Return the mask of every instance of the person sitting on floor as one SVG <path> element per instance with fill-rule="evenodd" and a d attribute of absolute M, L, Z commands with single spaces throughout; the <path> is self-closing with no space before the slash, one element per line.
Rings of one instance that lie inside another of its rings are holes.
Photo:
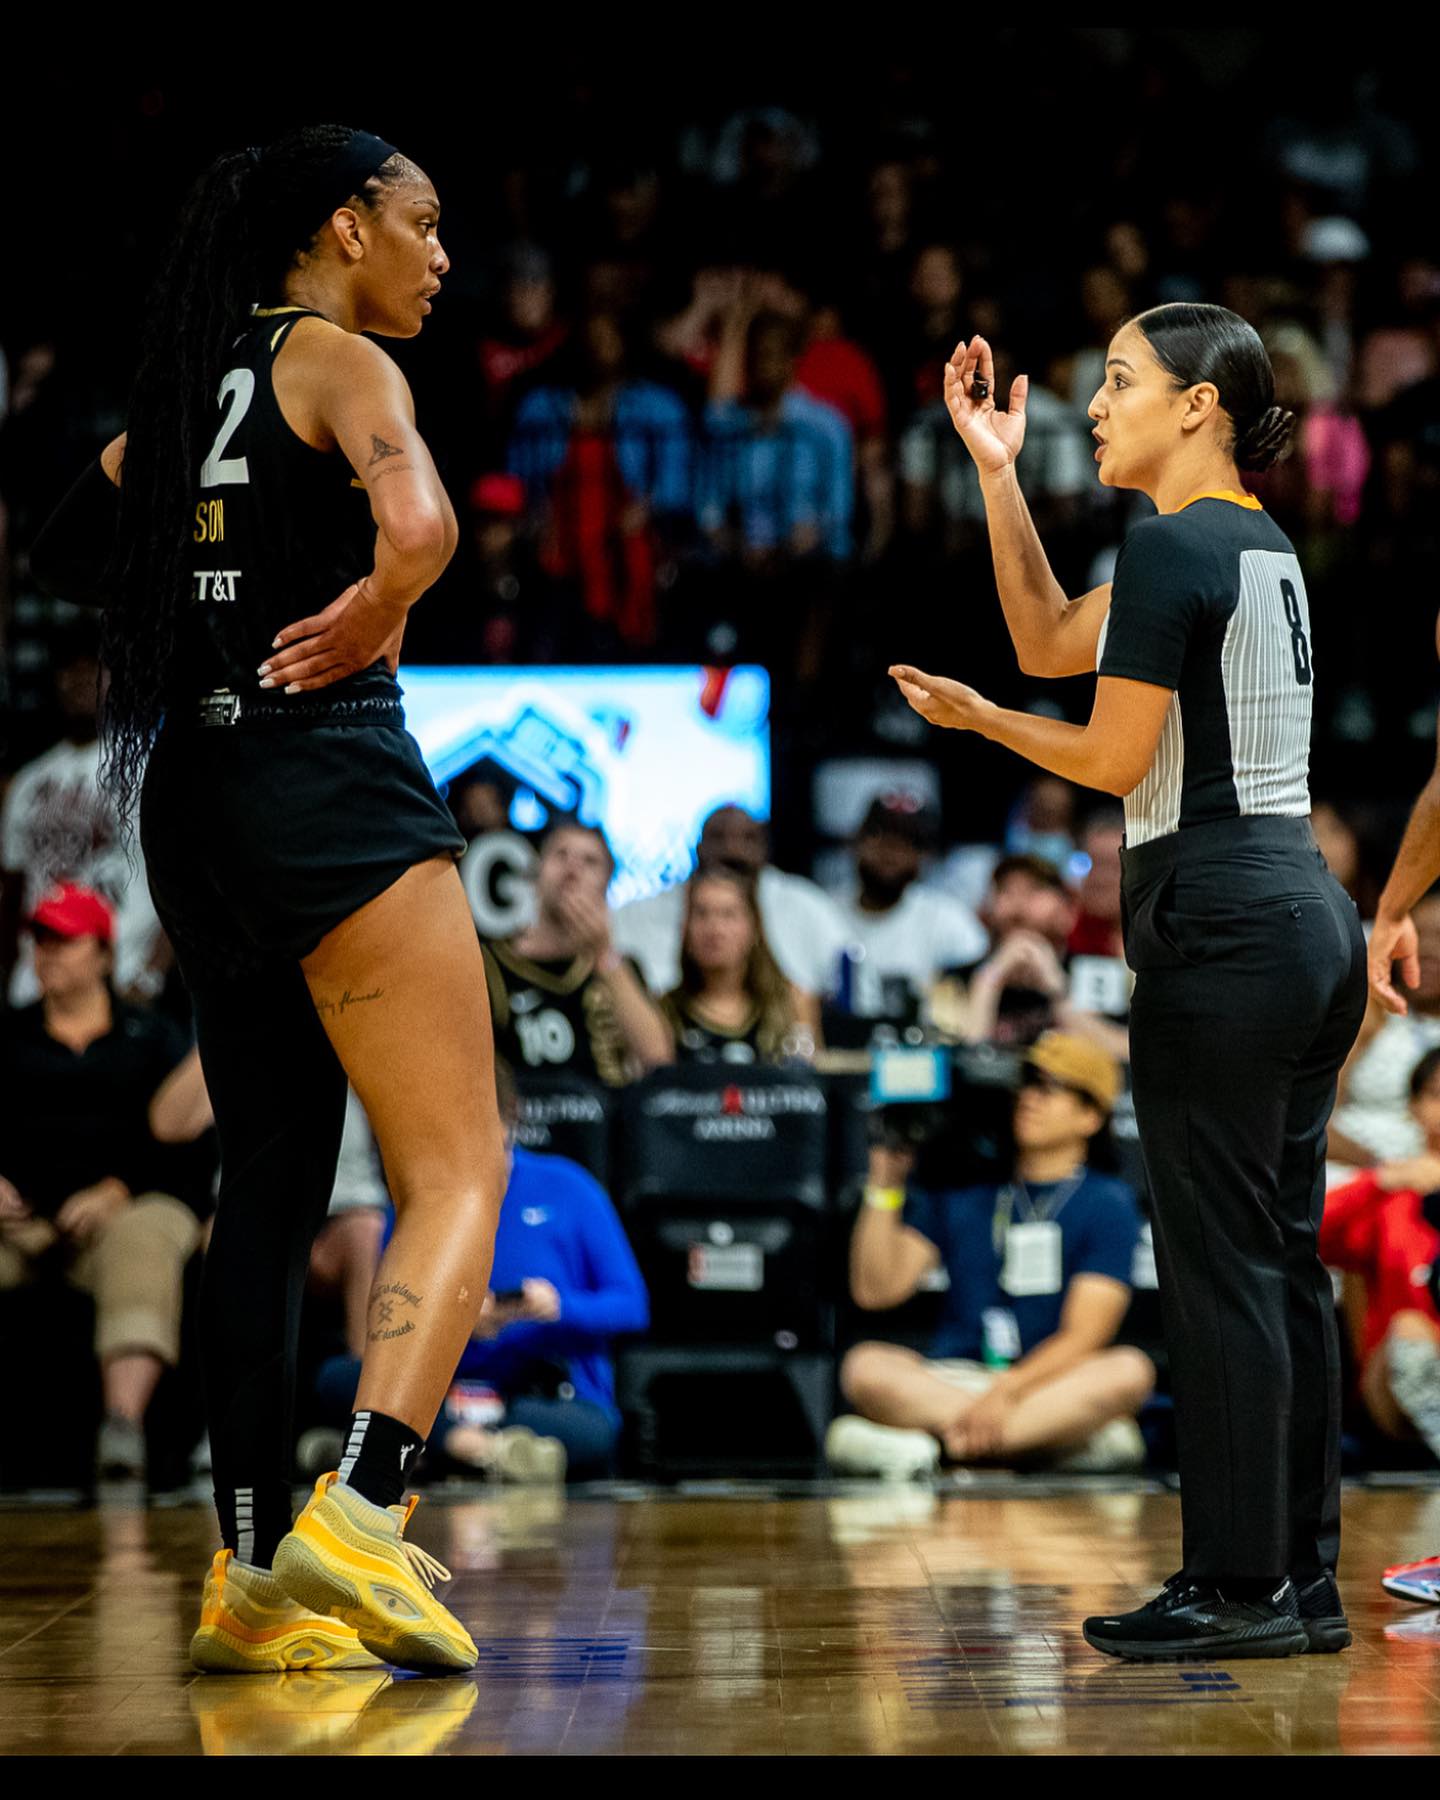
<path fill-rule="evenodd" d="M 880 1311 L 908 1301 L 931 1271 L 943 1266 L 950 1280 L 945 1315 L 929 1358 L 894 1344 L 865 1341 L 850 1350 L 841 1366 L 840 1387 L 857 1414 L 837 1418 L 827 1435 L 826 1456 L 837 1473 L 915 1475 L 936 1469 L 943 1455 L 953 1463 L 1043 1463 L 1093 1471 L 1140 1466 L 1145 1452 L 1135 1419 L 1156 1383 L 1154 1366 L 1140 1350 L 1113 1343 L 1127 1311 L 1140 1218 L 1131 1188 L 1088 1167 L 1094 1142 L 1105 1129 L 1120 1087 L 1119 1067 L 1105 1051 L 1083 1039 L 1053 1032 L 1042 1037 L 1028 1055 L 1014 1112 L 1015 1168 L 1010 1182 L 926 1195 L 905 1187 L 914 1156 L 876 1145 L 851 1253 L 851 1292 L 862 1309 Z"/>

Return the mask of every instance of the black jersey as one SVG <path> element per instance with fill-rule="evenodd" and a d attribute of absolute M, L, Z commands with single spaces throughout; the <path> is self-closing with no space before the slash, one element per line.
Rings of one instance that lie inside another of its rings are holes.
<path fill-rule="evenodd" d="M 1097 672 L 1171 688 L 1174 692 L 1151 769 L 1125 801 L 1126 841 L 1130 847 L 1207 821 L 1256 815 L 1309 816 L 1308 769 L 1312 705 L 1312 660 L 1308 604 L 1300 567 L 1291 543 L 1253 498 L 1203 495 L 1176 512 L 1141 522 L 1125 538 L 1115 570 L 1110 610 L 1097 645 Z"/>
<path fill-rule="evenodd" d="M 278 407 L 271 378 L 276 358 L 300 318 L 319 315 L 300 307 L 257 309 L 248 328 L 236 338 L 217 387 L 212 434 L 194 478 L 193 505 L 188 516 L 190 603 L 179 623 L 169 698 L 173 702 L 219 689 L 258 696 L 258 666 L 265 661 L 278 630 L 322 610 L 374 566 L 375 528 L 367 492 L 341 450 L 319 451 L 295 434 Z M 330 699 L 399 690 L 387 668 L 380 663 L 324 690 Z"/>
<path fill-rule="evenodd" d="M 692 1062 L 750 1064 L 768 1060 L 761 1048 L 762 1023 L 759 1008 L 753 1008 L 743 1026 L 732 1030 L 702 1017 L 696 1009 L 691 996 L 677 988 L 661 1001 L 661 1009 L 676 1038 L 677 1062 Z"/>
<path fill-rule="evenodd" d="M 542 960 L 525 957 L 508 941 L 483 943 L 496 1051 L 519 1072 L 567 1072 L 612 1086 L 622 1085 L 633 1076 L 625 1040 L 606 981 L 595 975 L 593 958 Z"/>

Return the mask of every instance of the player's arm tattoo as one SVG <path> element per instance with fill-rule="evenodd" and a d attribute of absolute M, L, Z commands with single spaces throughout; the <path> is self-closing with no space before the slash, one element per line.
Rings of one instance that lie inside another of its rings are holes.
<path fill-rule="evenodd" d="M 404 455 L 403 449 L 386 441 L 380 435 L 372 433 L 372 449 L 373 453 L 368 466 L 373 467 L 377 464 L 391 457 Z"/>

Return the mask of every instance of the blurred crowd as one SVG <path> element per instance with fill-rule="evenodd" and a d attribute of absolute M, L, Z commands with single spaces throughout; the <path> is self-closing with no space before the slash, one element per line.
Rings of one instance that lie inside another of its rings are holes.
<path fill-rule="evenodd" d="M 1164 1355 L 1119 1339 L 1145 1261 L 1143 1203 L 1093 1147 L 1124 1133 L 1129 979 L 1120 953 L 1119 808 L 919 722 L 883 675 L 895 657 L 960 675 L 998 700 L 1084 717 L 1086 683 L 1035 684 L 1019 673 L 997 608 L 977 482 L 940 401 L 944 360 L 977 330 L 994 344 L 1000 400 L 1019 371 L 1032 380 L 1021 479 L 1059 579 L 1073 593 L 1107 579 L 1121 538 L 1149 502 L 1097 485 L 1086 413 L 1114 327 L 1154 302 L 1218 300 L 1255 322 L 1300 429 L 1294 454 L 1254 483 L 1305 567 L 1316 641 L 1315 827 L 1328 861 L 1367 917 L 1434 739 L 1440 460 L 1440 254 L 1425 182 L 1438 150 L 1402 52 L 1339 58 L 1264 29 L 990 33 L 973 94 L 957 109 L 952 59 L 889 59 L 832 83 L 748 57 L 744 80 L 641 95 L 634 73 L 519 76 L 491 117 L 364 119 L 413 150 L 438 181 L 453 272 L 423 338 L 395 348 L 464 526 L 460 553 L 409 628 L 408 656 L 459 664 L 759 661 L 773 673 L 774 820 L 723 806 L 703 824 L 689 881 L 617 910 L 606 899 L 614 859 L 602 833 L 562 824 L 506 865 L 530 870 L 520 924 L 485 944 L 498 1049 L 517 1086 L 562 1076 L 612 1093 L 673 1067 L 840 1069 L 889 1049 L 967 1045 L 1013 1054 L 1021 1071 L 1010 1177 L 920 1195 L 903 1148 L 877 1143 L 865 1168 L 848 1292 L 861 1311 L 884 1313 L 944 1279 L 945 1321 L 926 1347 L 840 1344 L 846 1414 L 831 1446 L 833 1467 L 896 1473 L 1001 1458 L 1124 1467 Z M 147 1407 L 183 1354 L 184 1287 L 212 1205 L 215 1153 L 182 983 L 97 779 L 95 641 L 86 623 L 29 582 L 27 546 L 82 462 L 122 425 L 133 325 L 165 210 L 220 128 L 155 90 L 111 130 L 156 175 L 152 220 L 112 230 L 116 301 L 104 326 L 76 300 L 0 312 L 0 588 L 6 726 L 0 744 L 0 1290 L 54 1278 L 93 1296 L 103 1386 L 100 1467 L 141 1471 Z M 610 1353 L 650 1317 L 645 1284 L 603 1183 L 567 1162 L 562 1176 L 520 1143 L 493 1295 L 436 1437 L 435 1456 L 521 1480 L 612 1469 L 623 1429 Z M 1440 1316 L 1419 1281 L 1440 1243 L 1423 1201 L 1440 1186 L 1440 898 L 1419 908 L 1422 981 L 1405 1021 L 1372 1014 L 1344 1076 L 1332 1143 L 1336 1208 L 1326 1245 L 1351 1333 L 1357 1415 L 1377 1440 L 1440 1453 Z M 387 1231 L 383 1178 L 358 1107 L 312 1281 L 332 1320 L 306 1403 L 312 1465 L 347 1406 L 364 1298 Z M 928 762 L 932 781 L 873 779 L 844 842 L 817 824 L 814 777 L 835 756 Z M 511 834 L 504 797 L 476 782 L 449 795 L 466 838 Z M 1057 1266 L 1010 1268 L 1010 1226 L 1056 1226 L 1023 1241 Z"/>

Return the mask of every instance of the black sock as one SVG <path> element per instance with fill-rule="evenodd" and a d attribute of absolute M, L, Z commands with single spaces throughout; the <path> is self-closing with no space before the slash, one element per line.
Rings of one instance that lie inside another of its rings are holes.
<path fill-rule="evenodd" d="M 291 1487 L 287 1481 L 274 1481 L 245 1485 L 232 1485 L 216 1480 L 215 1499 L 223 1544 L 232 1551 L 238 1561 L 266 1570 L 270 1569 L 280 1540 L 291 1530 L 293 1522 Z"/>
<path fill-rule="evenodd" d="M 389 1507 L 400 1502 L 403 1496 L 406 1470 L 412 1466 L 425 1446 L 424 1436 L 385 1414 L 367 1411 L 355 1413 L 338 1479 L 376 1505 Z"/>

